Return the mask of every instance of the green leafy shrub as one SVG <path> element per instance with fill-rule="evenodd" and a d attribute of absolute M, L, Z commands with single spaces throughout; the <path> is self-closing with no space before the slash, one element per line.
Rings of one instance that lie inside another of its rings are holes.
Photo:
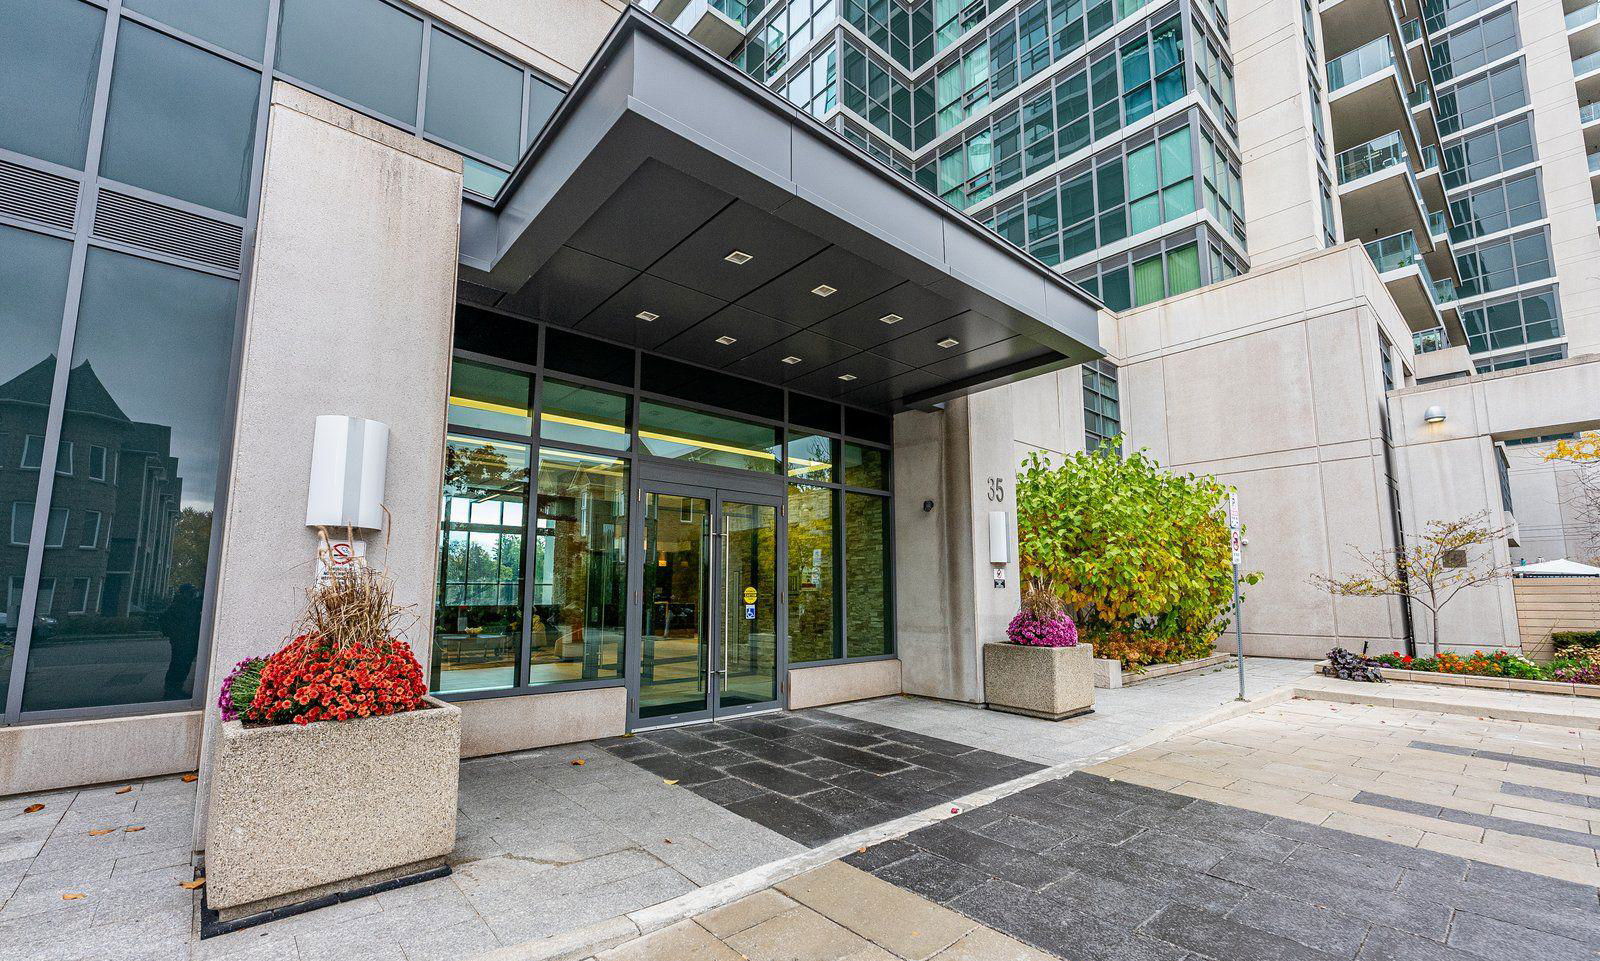
<path fill-rule="evenodd" d="M 1034 453 L 1025 462 L 1016 487 L 1021 575 L 1028 584 L 1048 585 L 1061 599 L 1085 639 L 1095 644 L 1097 656 L 1119 658 L 1130 668 L 1189 659 L 1210 654 L 1214 640 L 1228 625 L 1233 596 L 1229 532 L 1220 506 L 1230 490 L 1213 478 L 1170 473 L 1141 451 L 1120 457 L 1116 440 L 1076 454 L 1056 466 Z M 1245 581 L 1254 584 L 1260 575 L 1250 574 Z"/>
<path fill-rule="evenodd" d="M 1600 649 L 1600 631 L 1558 631 L 1551 634 L 1552 643 L 1556 648 L 1573 647 Z"/>

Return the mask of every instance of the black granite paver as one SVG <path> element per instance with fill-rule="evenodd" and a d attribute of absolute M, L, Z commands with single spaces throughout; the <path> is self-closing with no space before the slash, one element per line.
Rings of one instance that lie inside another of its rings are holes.
<path fill-rule="evenodd" d="M 1592 795 L 1512 782 L 1503 782 L 1500 787 L 1500 792 L 1523 797 L 1582 807 L 1600 809 L 1600 796 Z"/>
<path fill-rule="evenodd" d="M 693 727 L 644 732 L 600 742 L 607 751 L 795 841 L 814 847 L 861 829 L 935 806 L 1041 769 L 1041 764 L 823 711 L 815 710 L 739 719 Z"/>
<path fill-rule="evenodd" d="M 1497 816 L 1433 805 L 1420 805 L 1416 802 L 1361 790 L 1353 799 L 1355 803 L 1372 805 L 1410 813 L 1418 813 L 1431 818 L 1576 846 L 1600 850 L 1600 836 L 1580 831 Z"/>
<path fill-rule="evenodd" d="M 847 857 L 846 862 L 1055 955 L 1077 961 L 1566 961 L 1600 959 L 1600 890 L 1589 887 L 1075 772 Z"/>
<path fill-rule="evenodd" d="M 1569 773 L 1600 777 L 1600 766 L 1517 755 L 1503 752 L 1467 748 L 1417 740 L 1408 743 L 1409 748 L 1454 754 Z"/>

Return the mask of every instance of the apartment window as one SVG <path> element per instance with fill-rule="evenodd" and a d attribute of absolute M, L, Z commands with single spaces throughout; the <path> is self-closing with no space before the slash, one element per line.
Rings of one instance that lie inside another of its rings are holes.
<path fill-rule="evenodd" d="M 262 57 L 267 25 L 268 0 L 236 0 L 226 3 L 195 3 L 190 0 L 124 0 L 124 6 L 153 18 L 191 35 L 211 42 L 247 58 L 259 61 Z"/>
<path fill-rule="evenodd" d="M 102 512 L 93 510 L 84 510 L 78 546 L 84 549 L 93 549 L 99 547 L 101 527 L 103 516 Z"/>
<path fill-rule="evenodd" d="M 1244 229 L 1242 182 L 1239 167 L 1220 143 L 1220 138 L 1214 137 L 1210 131 L 1202 128 L 1201 135 L 1201 157 L 1205 205 L 1215 219 L 1237 239 L 1244 242 Z"/>
<path fill-rule="evenodd" d="M 1437 95 L 1438 111 L 1437 124 L 1440 135 L 1446 135 L 1475 126 L 1507 112 L 1528 105 L 1522 62 L 1516 61 L 1462 83 L 1452 89 Z"/>
<path fill-rule="evenodd" d="M 1441 38 L 1432 41 L 1428 56 L 1433 81 L 1436 86 L 1514 53 L 1519 49 L 1516 22 L 1517 6 L 1510 6 L 1493 15 Z"/>
<path fill-rule="evenodd" d="M 42 455 L 44 447 L 44 439 L 42 435 L 25 435 L 20 463 L 20 467 L 24 469 L 40 469 L 42 462 Z"/>
<path fill-rule="evenodd" d="M 1424 0 L 1422 7 L 1423 17 L 1430 35 L 1441 33 L 1447 28 L 1497 4 L 1501 0 Z"/>
<path fill-rule="evenodd" d="M 1557 344 L 1548 348 L 1534 349 L 1475 361 L 1476 370 L 1480 373 L 1511 369 L 1565 359 L 1567 355 L 1567 345 Z"/>
<path fill-rule="evenodd" d="M 895 77 L 890 68 L 875 56 L 867 54 L 847 40 L 844 45 L 843 72 L 844 81 L 843 104 L 885 135 L 908 147 L 915 147 L 913 97 L 911 91 Z"/>
<path fill-rule="evenodd" d="M 1324 246 L 1331 247 L 1338 244 L 1336 218 L 1331 188 L 1327 176 L 1319 167 L 1318 177 Z"/>
<path fill-rule="evenodd" d="M 75 446 L 72 441 L 62 440 L 59 446 L 57 463 L 55 467 L 55 474 L 63 476 L 72 476 L 75 472 L 74 458 Z"/>
<path fill-rule="evenodd" d="M 440 139 L 511 167 L 520 155 L 522 101 L 524 90 L 523 70 L 437 28 L 430 33 L 424 130 Z"/>
<path fill-rule="evenodd" d="M 1552 277 L 1552 270 L 1547 233 L 1542 229 L 1534 232 L 1486 243 L 1455 256 L 1460 279 L 1457 290 L 1462 297 L 1471 297 Z"/>
<path fill-rule="evenodd" d="M 76 169 L 83 168 L 90 129 L 104 24 L 104 13 L 97 7 L 74 0 L 3 0 L 0 4 L 0 21 L 6 25 L 0 32 L 0 90 L 7 92 L 0 99 L 0 147 Z"/>
<path fill-rule="evenodd" d="M 1530 117 L 1524 116 L 1472 134 L 1443 148 L 1443 181 L 1448 190 L 1487 178 L 1503 171 L 1519 168 L 1533 162 L 1535 158 Z"/>
<path fill-rule="evenodd" d="M 97 445 L 89 445 L 89 478 L 98 481 L 105 481 L 108 477 L 108 453 L 107 448 Z"/>
<path fill-rule="evenodd" d="M 1192 27 L 1195 37 L 1196 75 L 1200 90 L 1205 100 L 1225 123 L 1233 121 L 1237 114 L 1234 75 L 1229 59 L 1207 31 L 1196 22 Z"/>
<path fill-rule="evenodd" d="M 817 52 L 804 67 L 793 72 L 783 89 L 784 96 L 797 106 L 820 119 L 837 106 L 838 88 L 837 48 L 831 45 Z"/>
<path fill-rule="evenodd" d="M 380 0 L 282 0 L 276 67 L 317 87 L 409 125 L 417 121 L 419 80 L 424 25 L 420 19 Z"/>
<path fill-rule="evenodd" d="M 1110 439 L 1121 435 L 1118 375 L 1118 368 L 1108 360 L 1102 358 L 1085 364 L 1081 367 L 1085 429 L 1085 450 L 1093 451 Z"/>
<path fill-rule="evenodd" d="M 19 502 L 12 502 L 10 525 L 10 537 L 12 545 L 21 546 L 28 544 L 32 525 L 35 506 L 33 502 Z M 44 546 L 48 548 L 58 548 L 64 546 L 69 518 L 69 510 L 64 507 L 52 507 L 49 512 Z"/>
<path fill-rule="evenodd" d="M 1545 215 L 1537 171 L 1528 173 L 1476 190 L 1449 202 L 1451 224 L 1450 233 L 1452 242 L 1458 243 L 1505 230 L 1539 219 Z"/>
<path fill-rule="evenodd" d="M 89 608 L 90 592 L 92 580 L 86 577 L 72 578 L 68 601 L 69 605 L 68 613 L 79 614 L 87 613 Z"/>
<path fill-rule="evenodd" d="M 1471 352 L 1478 353 L 1509 348 L 1559 338 L 1563 332 L 1556 291 L 1553 287 L 1489 301 L 1461 310 L 1461 319 L 1468 336 L 1468 347 Z"/>

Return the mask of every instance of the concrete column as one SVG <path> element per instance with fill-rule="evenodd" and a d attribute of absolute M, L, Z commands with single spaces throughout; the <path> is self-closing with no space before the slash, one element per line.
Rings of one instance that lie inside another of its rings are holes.
<path fill-rule="evenodd" d="M 304 524 L 314 420 L 319 413 L 352 415 L 380 420 L 391 428 L 385 502 L 393 518 L 388 532 L 368 532 L 369 555 L 394 575 L 398 599 L 418 615 L 406 637 L 425 666 L 428 661 L 439 501 L 457 268 L 462 163 L 457 155 L 281 82 L 274 85 L 248 289 L 238 405 L 220 560 L 208 702 L 214 702 L 221 680 L 239 658 L 276 650 L 291 629 L 315 572 L 316 534 Z M 207 775 L 219 716 L 208 708 L 201 769 Z M 197 845 L 203 836 L 204 802 L 196 813 Z"/>

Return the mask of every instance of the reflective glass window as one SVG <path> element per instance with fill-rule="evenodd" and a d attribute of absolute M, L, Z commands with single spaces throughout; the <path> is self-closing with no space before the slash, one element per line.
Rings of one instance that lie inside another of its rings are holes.
<path fill-rule="evenodd" d="M 523 613 L 524 554 L 530 458 L 528 446 L 453 434 L 447 438 L 430 689 L 441 693 L 505 689 L 515 686 L 521 647 Z"/>
<path fill-rule="evenodd" d="M 234 214 L 244 214 L 248 195 L 260 74 L 130 21 L 120 27 L 115 68 L 112 79 L 101 171 L 105 177 Z"/>
<path fill-rule="evenodd" d="M 543 442 L 574 443 L 615 450 L 626 450 L 631 446 L 628 425 L 629 400 L 626 396 L 568 383 L 546 377 L 543 387 L 540 420 L 540 435 Z"/>
<path fill-rule="evenodd" d="M 532 433 L 532 404 L 533 378 L 531 374 L 457 358 L 452 364 L 448 414 L 449 423 L 454 427 L 474 428 L 524 435 Z"/>
<path fill-rule="evenodd" d="M 803 481 L 834 482 L 835 441 L 828 437 L 816 435 L 790 436 L 787 446 L 787 473 L 790 478 Z"/>
<path fill-rule="evenodd" d="M 70 242 L 0 225 L 0 343 L 7 345 L 0 355 L 0 421 L 0 517 L 10 522 L 6 537 L 0 540 L 0 603 L 0 651 L 0 699 L 9 684 L 10 652 L 16 639 L 33 506 L 37 496 L 38 470 L 16 469 L 28 463 L 29 436 L 41 438 L 35 446 L 41 453 L 54 370 L 54 360 L 65 301 L 71 253 Z M 19 531 L 14 520 L 19 514 L 27 519 Z"/>
<path fill-rule="evenodd" d="M 494 197 L 509 177 L 509 172 L 486 164 L 469 157 L 463 157 L 463 185 L 465 189 L 487 197 Z"/>
<path fill-rule="evenodd" d="M 532 601 L 529 617 L 530 647 L 529 684 L 622 677 L 622 656 L 626 622 L 626 585 L 628 477 L 625 460 L 546 448 L 540 451 Z"/>
<path fill-rule="evenodd" d="M 887 489 L 888 482 L 886 464 L 887 455 L 883 450 L 847 442 L 843 444 L 843 482 L 849 486 L 879 489 Z"/>
<path fill-rule="evenodd" d="M 335 95 L 407 124 L 416 123 L 423 22 L 380 0 L 282 0 L 276 65 L 279 70 Z"/>
<path fill-rule="evenodd" d="M 0 147 L 80 170 L 84 164 L 99 64 L 104 15 L 98 8 L 71 0 L 0 0 L 0 141 Z"/>
<path fill-rule="evenodd" d="M 836 493 L 831 489 L 806 485 L 792 485 L 788 493 L 789 660 L 796 663 L 842 657 L 836 610 L 834 583 L 834 550 Z"/>
<path fill-rule="evenodd" d="M 263 56 L 268 0 L 141 0 L 125 0 L 124 7 L 154 18 L 176 29 L 259 62 Z"/>
<path fill-rule="evenodd" d="M 893 647 L 891 624 L 889 582 L 892 560 L 890 546 L 888 500 L 874 495 L 845 493 L 844 551 L 847 657 L 892 653 Z"/>
<path fill-rule="evenodd" d="M 65 511 L 68 531 L 76 530 L 89 510 L 109 518 L 107 534 L 94 551 L 72 547 L 45 551 L 43 572 L 63 587 L 53 599 L 51 639 L 30 649 L 23 710 L 45 710 L 187 700 L 195 690 L 202 604 L 209 576 L 209 554 L 235 324 L 237 282 L 92 247 L 88 252 L 62 430 L 63 443 L 113 450 L 116 471 L 105 483 L 91 479 L 86 471 L 56 479 L 51 511 Z M 88 608 L 78 611 L 66 586 L 79 577 L 91 580 Z"/>
<path fill-rule="evenodd" d="M 429 133 L 509 165 L 517 161 L 520 148 L 523 84 L 523 71 L 439 29 L 431 30 L 424 129 Z"/>
<path fill-rule="evenodd" d="M 639 435 L 645 451 L 655 456 L 711 465 L 776 473 L 778 469 L 778 432 L 776 428 L 713 414 L 643 400 L 640 405 Z"/>

